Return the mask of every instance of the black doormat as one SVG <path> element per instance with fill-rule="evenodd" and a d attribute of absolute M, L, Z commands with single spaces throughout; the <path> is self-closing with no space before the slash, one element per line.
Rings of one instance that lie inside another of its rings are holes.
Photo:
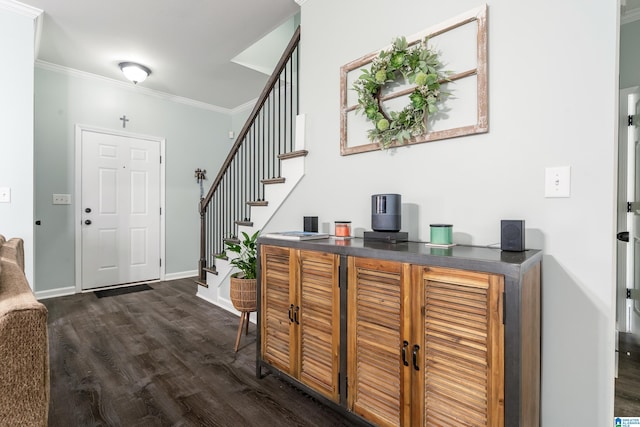
<path fill-rule="evenodd" d="M 154 289 L 146 284 L 142 284 L 138 285 L 113 289 L 108 289 L 104 290 L 94 291 L 94 294 L 99 298 L 114 296 L 143 291 Z"/>

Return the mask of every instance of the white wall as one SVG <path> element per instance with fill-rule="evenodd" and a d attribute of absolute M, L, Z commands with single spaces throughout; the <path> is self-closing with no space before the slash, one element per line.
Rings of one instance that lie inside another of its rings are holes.
<path fill-rule="evenodd" d="M 306 114 L 306 146 L 309 152 L 305 177 L 265 230 L 300 228 L 303 215 L 318 215 L 320 223 L 351 219 L 354 228 L 370 229 L 370 194 L 397 191 L 417 212 L 411 224 L 419 230 L 417 239 L 428 240 L 428 224 L 439 222 L 454 223 L 454 238 L 481 245 L 499 242 L 499 219 L 525 219 L 527 228 L 527 247 L 543 249 L 542 366 L 542 426 L 576 425 L 609 426 L 613 416 L 614 294 L 613 268 L 615 187 L 615 151 L 617 79 L 617 11 L 615 2 L 552 1 L 524 2 L 496 0 L 489 3 L 489 134 L 478 135 L 344 157 L 339 155 L 339 66 L 386 45 L 397 35 L 411 35 L 482 4 L 475 1 L 402 0 L 394 3 L 382 0 L 309 0 L 302 5 L 301 72 L 301 112 Z M 544 199 L 544 167 L 571 165 L 571 198 Z"/>
<path fill-rule="evenodd" d="M 53 67 L 38 66 L 35 75 L 35 217 L 43 223 L 36 228 L 36 290 L 41 292 L 75 287 L 75 234 L 74 213 L 76 208 L 75 181 L 75 125 L 80 124 L 151 136 L 166 138 L 166 209 L 165 213 L 166 241 L 165 272 L 170 277 L 196 273 L 199 256 L 199 203 L 200 191 L 194 176 L 195 168 L 206 169 L 205 193 L 216 175 L 230 148 L 228 132 L 232 127 L 230 110 L 177 102 L 145 92 L 143 85 L 136 87 Z M 71 193 L 72 205 L 52 205 L 53 193 Z M 124 113 L 129 120 L 124 130 L 119 119 Z"/>
<path fill-rule="evenodd" d="M 32 287 L 34 274 L 33 197 L 33 92 L 33 75 L 35 28 L 35 19 L 40 12 L 15 2 L 2 2 L 0 6 L 0 49 L 3 65 L 0 69 L 0 127 L 0 187 L 10 187 L 11 203 L 0 203 L 0 231 L 6 238 L 17 237 L 24 239 L 25 247 L 25 273 Z"/>

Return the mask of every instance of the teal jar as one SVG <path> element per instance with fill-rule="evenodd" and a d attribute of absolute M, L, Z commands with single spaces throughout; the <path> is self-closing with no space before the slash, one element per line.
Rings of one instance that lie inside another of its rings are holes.
<path fill-rule="evenodd" d="M 435 244 L 452 244 L 452 224 L 430 224 L 430 243 Z"/>

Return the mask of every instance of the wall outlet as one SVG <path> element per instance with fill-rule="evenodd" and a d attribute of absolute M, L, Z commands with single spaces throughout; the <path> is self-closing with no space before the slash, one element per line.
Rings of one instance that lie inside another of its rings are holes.
<path fill-rule="evenodd" d="M 571 175 L 570 170 L 570 166 L 566 166 L 562 167 L 549 167 L 545 169 L 545 197 L 550 198 L 570 197 L 570 181 Z"/>
<path fill-rule="evenodd" d="M 0 203 L 10 203 L 11 201 L 11 191 L 9 187 L 0 187 Z"/>
<path fill-rule="evenodd" d="M 70 194 L 53 194 L 53 197 L 52 204 L 57 205 L 70 205 L 71 203 L 71 198 Z"/>

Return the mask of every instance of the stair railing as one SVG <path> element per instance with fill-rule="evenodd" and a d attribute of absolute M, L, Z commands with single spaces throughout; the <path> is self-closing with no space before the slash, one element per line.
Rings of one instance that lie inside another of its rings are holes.
<path fill-rule="evenodd" d="M 264 181 L 280 178 L 280 162 L 278 156 L 294 150 L 295 118 L 298 114 L 299 53 L 300 27 L 298 27 L 274 70 L 208 192 L 200 201 L 201 232 L 200 237 L 199 283 L 206 286 L 206 271 L 214 271 L 213 263 L 214 256 L 223 252 L 225 239 L 237 239 L 237 224 L 251 225 L 251 206 L 268 204 L 264 199 Z"/>

